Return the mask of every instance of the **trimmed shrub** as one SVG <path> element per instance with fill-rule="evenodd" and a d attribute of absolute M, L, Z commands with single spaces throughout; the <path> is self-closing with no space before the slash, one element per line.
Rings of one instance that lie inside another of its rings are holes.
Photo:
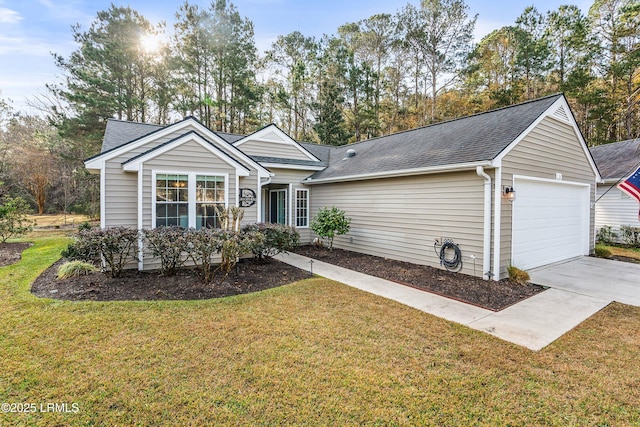
<path fill-rule="evenodd" d="M 621 226 L 620 228 L 622 236 L 623 241 L 628 245 L 634 247 L 640 247 L 640 227 L 625 226 Z"/>
<path fill-rule="evenodd" d="M 84 229 L 78 232 L 74 242 L 68 246 L 66 250 L 62 252 L 63 257 L 89 262 L 96 262 L 102 259 L 109 268 L 112 277 L 120 277 L 124 268 L 128 262 L 137 260 L 137 251 L 138 231 L 127 227 L 115 227 L 102 230 L 97 228 Z"/>
<path fill-rule="evenodd" d="M 602 226 L 598 231 L 596 237 L 597 242 L 609 245 L 614 243 L 618 235 L 613 231 L 611 226 Z"/>
<path fill-rule="evenodd" d="M 35 222 L 26 218 L 30 210 L 29 206 L 25 200 L 19 197 L 14 198 L 6 197 L 0 207 L 0 243 L 6 242 L 9 238 L 18 237 L 32 231 Z"/>
<path fill-rule="evenodd" d="M 522 285 L 526 284 L 530 279 L 530 275 L 525 271 L 513 266 L 508 266 L 507 270 L 509 275 L 510 280 Z"/>
<path fill-rule="evenodd" d="M 151 251 L 152 255 L 159 258 L 161 262 L 161 273 L 166 276 L 172 276 L 176 274 L 178 269 L 183 266 L 188 258 L 187 252 L 189 243 L 186 237 L 186 232 L 183 228 L 176 226 L 162 226 L 154 229 L 144 230 L 142 232 L 148 247 Z"/>
<path fill-rule="evenodd" d="M 68 244 L 67 248 L 61 252 L 61 257 L 71 260 L 75 260 L 98 265 L 101 261 L 99 245 L 96 242 L 91 236 L 92 227 L 79 229 L 72 242 Z"/>
<path fill-rule="evenodd" d="M 94 265 L 84 262 L 77 260 L 62 264 L 57 271 L 57 279 L 66 279 L 71 277 L 75 277 L 84 275 L 88 275 L 90 273 L 98 271 L 98 270 Z"/>
<path fill-rule="evenodd" d="M 258 223 L 243 227 L 242 233 L 249 236 L 249 250 L 257 261 L 262 261 L 266 258 L 272 257 L 280 253 L 285 253 L 294 249 L 299 245 L 300 239 L 299 233 L 292 227 L 280 224 Z"/>
<path fill-rule="evenodd" d="M 331 208 L 322 208 L 312 220 L 310 227 L 320 237 L 328 239 L 329 243 L 329 249 L 332 251 L 334 236 L 346 234 L 350 229 L 350 225 L 351 219 L 347 217 L 345 212 L 334 206 Z"/>
<path fill-rule="evenodd" d="M 612 255 L 611 251 L 608 249 L 602 244 L 596 244 L 594 249 L 594 253 L 596 257 L 603 258 L 610 258 Z"/>
<path fill-rule="evenodd" d="M 187 241 L 187 249 L 189 256 L 199 271 L 202 280 L 207 284 L 212 283 L 214 278 L 215 270 L 214 256 L 221 252 L 224 235 L 223 231 L 218 229 L 201 228 L 203 229 L 190 229 L 184 234 Z"/>

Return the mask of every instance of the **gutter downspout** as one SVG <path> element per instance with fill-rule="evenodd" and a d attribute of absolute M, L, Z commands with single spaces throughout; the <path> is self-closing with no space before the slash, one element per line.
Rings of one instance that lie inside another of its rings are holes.
<path fill-rule="evenodd" d="M 487 280 L 492 278 L 493 274 L 490 267 L 491 255 L 490 250 L 491 252 L 491 177 L 485 173 L 483 166 L 476 166 L 476 174 L 484 179 L 484 222 L 483 245 L 483 279 Z"/>

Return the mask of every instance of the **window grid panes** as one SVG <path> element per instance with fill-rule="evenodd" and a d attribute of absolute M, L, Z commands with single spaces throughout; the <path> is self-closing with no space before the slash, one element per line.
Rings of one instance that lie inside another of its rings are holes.
<path fill-rule="evenodd" d="M 159 174 L 156 177 L 156 226 L 166 226 L 177 225 L 188 228 L 188 175 L 181 175 Z"/>
<path fill-rule="evenodd" d="M 218 216 L 216 210 L 216 206 L 224 207 L 225 203 L 225 179 L 221 176 L 196 176 L 196 229 L 204 227 L 211 228 L 220 228 Z"/>
<path fill-rule="evenodd" d="M 296 227 L 308 227 L 308 207 L 309 209 L 308 200 L 308 190 L 296 190 Z"/>

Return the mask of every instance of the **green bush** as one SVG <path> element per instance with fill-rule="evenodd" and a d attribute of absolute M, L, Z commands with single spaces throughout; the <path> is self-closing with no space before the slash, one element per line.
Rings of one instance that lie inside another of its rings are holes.
<path fill-rule="evenodd" d="M 0 206 L 0 243 L 3 243 L 10 238 L 21 236 L 31 231 L 36 222 L 27 219 L 27 215 L 30 211 L 30 207 L 25 200 L 19 197 L 13 198 L 5 197 Z"/>
<path fill-rule="evenodd" d="M 596 237 L 596 241 L 608 245 L 613 244 L 618 236 L 613 230 L 611 226 L 602 226 L 598 231 Z"/>
<path fill-rule="evenodd" d="M 103 260 L 109 268 L 112 277 L 120 277 L 125 266 L 129 262 L 137 260 L 137 253 L 138 231 L 127 227 L 114 227 L 105 229 L 93 228 L 80 230 L 77 234 L 73 242 L 62 252 L 62 256 L 74 260 L 96 263 Z"/>
<path fill-rule="evenodd" d="M 71 277 L 75 277 L 83 275 L 87 275 L 92 272 L 99 271 L 94 265 L 84 262 L 77 260 L 62 264 L 57 271 L 57 279 L 66 279 Z"/>
<path fill-rule="evenodd" d="M 176 226 L 170 226 L 166 227 L 162 226 L 154 229 L 142 231 L 148 247 L 151 251 L 152 255 L 160 258 L 161 264 L 161 274 L 168 276 L 176 275 L 178 269 L 185 263 L 188 258 L 186 254 L 188 250 L 188 241 L 186 237 L 186 232 L 183 228 Z"/>
<path fill-rule="evenodd" d="M 332 250 L 334 237 L 340 235 L 346 234 L 350 229 L 350 225 L 351 219 L 347 217 L 345 212 L 334 206 L 331 208 L 322 208 L 312 220 L 310 227 L 318 236 L 329 240 L 329 249 Z"/>
<path fill-rule="evenodd" d="M 244 226 L 241 232 L 249 237 L 249 249 L 256 260 L 262 261 L 266 258 L 272 257 L 280 253 L 285 253 L 294 249 L 299 245 L 300 239 L 299 233 L 292 227 L 280 224 L 260 223 Z"/>
<path fill-rule="evenodd" d="M 187 249 L 189 257 L 193 262 L 200 272 L 201 278 L 204 282 L 208 284 L 213 282 L 215 270 L 215 264 L 214 259 L 215 255 L 221 252 L 224 232 L 219 229 L 201 228 L 203 229 L 190 229 L 184 234 L 187 241 Z"/>
<path fill-rule="evenodd" d="M 522 285 L 526 284 L 530 279 L 530 275 L 525 271 L 518 268 L 514 266 L 510 265 L 507 269 L 510 279 L 515 282 Z"/>
<path fill-rule="evenodd" d="M 594 249 L 594 253 L 596 257 L 605 258 L 610 258 L 612 255 L 611 251 L 604 246 L 606 245 L 600 244 L 596 244 Z"/>
<path fill-rule="evenodd" d="M 640 247 L 640 227 L 625 226 L 621 226 L 620 228 L 622 236 L 623 241 L 628 245 L 634 247 Z"/>
<path fill-rule="evenodd" d="M 93 227 L 92 226 L 89 221 L 86 221 L 79 224 L 78 229 L 78 231 L 89 230 Z"/>

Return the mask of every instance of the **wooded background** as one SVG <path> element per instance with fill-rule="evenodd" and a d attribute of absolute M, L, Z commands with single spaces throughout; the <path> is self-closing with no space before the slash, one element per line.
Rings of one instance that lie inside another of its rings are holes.
<path fill-rule="evenodd" d="M 336 33 L 318 39 L 296 32 L 280 36 L 264 54 L 256 49 L 252 22 L 241 14 L 231 2 L 216 0 L 207 8 L 185 2 L 176 13 L 176 24 L 152 23 L 132 8 L 113 6 L 98 13 L 90 28 L 71 27 L 77 48 L 69 57 L 52 55 L 63 77 L 47 85 L 47 94 L 30 101 L 38 115 L 14 111 L 9 100 L 0 101 L 0 193 L 28 198 L 39 213 L 69 211 L 98 215 L 98 181 L 84 170 L 81 160 L 99 152 L 107 118 L 162 124 L 168 124 L 191 114 L 213 130 L 246 134 L 274 122 L 296 140 L 336 145 L 350 143 L 517 103 L 557 92 L 564 92 L 589 146 L 634 138 L 640 134 L 640 2 L 636 0 L 596 0 L 585 16 L 577 6 L 567 5 L 548 12 L 528 6 L 512 25 L 494 30 L 476 44 L 472 38 L 477 16 L 471 16 L 464 0 L 429 0 L 407 5 L 396 14 L 380 14 L 336 28 Z"/>

